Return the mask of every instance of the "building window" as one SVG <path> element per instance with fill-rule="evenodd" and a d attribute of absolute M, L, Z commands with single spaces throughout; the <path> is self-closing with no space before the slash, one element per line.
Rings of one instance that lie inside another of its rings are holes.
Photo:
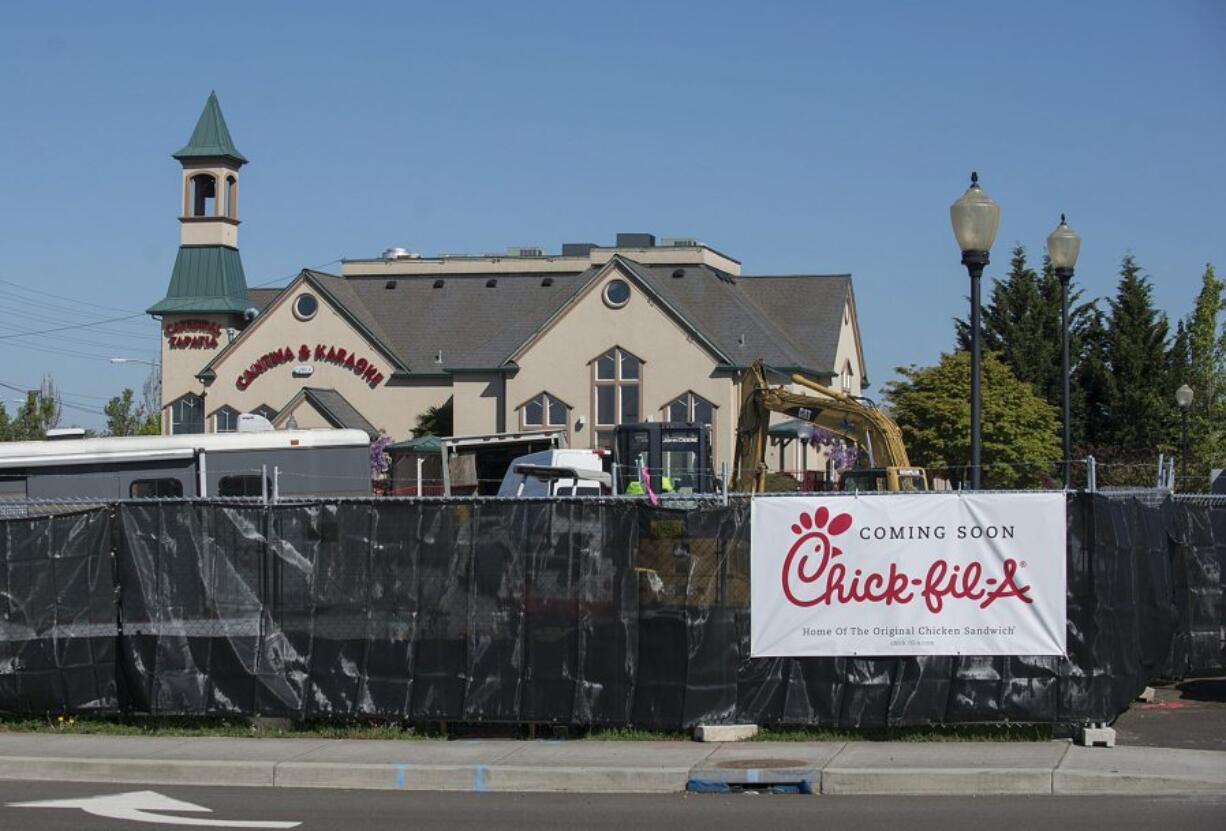
<path fill-rule="evenodd" d="M 630 297 L 630 289 L 629 285 L 625 280 L 619 279 L 613 279 L 608 282 L 603 291 L 603 298 L 605 303 L 612 308 L 620 308 L 626 305 Z"/>
<path fill-rule="evenodd" d="M 239 475 L 223 476 L 219 481 L 217 492 L 218 497 L 259 497 L 264 495 L 263 485 L 260 474 L 253 475 Z M 269 482 L 268 487 L 271 493 L 271 486 Z"/>
<path fill-rule="evenodd" d="M 853 373 L 851 367 L 850 361 L 846 361 L 840 375 L 840 387 L 842 392 L 850 394 L 853 388 Z"/>
<path fill-rule="evenodd" d="M 640 421 L 642 362 L 634 356 L 618 347 L 598 357 L 594 363 L 594 390 L 595 436 L 598 447 L 612 448 L 613 427 L 620 424 L 632 423 Z"/>
<path fill-rule="evenodd" d="M 210 174 L 201 173 L 190 178 L 192 217 L 205 217 L 214 215 L 216 195 L 216 179 Z"/>
<path fill-rule="evenodd" d="M 237 219 L 237 182 L 235 177 L 231 175 L 226 177 L 226 215 L 232 219 Z"/>
<path fill-rule="evenodd" d="M 565 427 L 568 422 L 567 412 L 568 408 L 562 401 L 546 392 L 544 392 L 527 401 L 521 408 L 521 423 L 523 427 Z"/>
<path fill-rule="evenodd" d="M 238 411 L 228 406 L 224 406 L 215 413 L 215 432 L 219 433 L 232 432 L 236 432 L 238 428 Z"/>
<path fill-rule="evenodd" d="M 318 310 L 318 302 L 314 295 L 307 293 L 303 293 L 296 297 L 293 304 L 293 314 L 300 320 L 304 321 L 309 320 L 314 317 Z"/>
<path fill-rule="evenodd" d="M 714 407 L 710 402 L 691 392 L 687 392 L 667 405 L 664 411 L 664 416 L 666 421 L 696 423 L 706 425 L 713 425 L 714 413 Z"/>
<path fill-rule="evenodd" d="M 145 479 L 133 481 L 130 485 L 129 496 L 134 499 L 159 498 L 179 498 L 183 496 L 183 484 L 178 478 L 162 478 L 160 479 Z"/>
<path fill-rule="evenodd" d="M 199 396 L 189 393 L 176 400 L 171 406 L 171 433 L 176 435 L 183 434 L 195 434 L 204 432 L 203 399 Z"/>

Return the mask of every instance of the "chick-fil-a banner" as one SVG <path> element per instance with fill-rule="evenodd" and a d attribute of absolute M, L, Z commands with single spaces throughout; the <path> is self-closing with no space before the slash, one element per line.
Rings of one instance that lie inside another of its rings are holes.
<path fill-rule="evenodd" d="M 996 655 L 1065 655 L 1066 645 L 1066 505 L 1063 493 L 958 494 L 930 493 L 821 497 L 760 497 L 753 500 L 751 522 L 751 656 Z"/>

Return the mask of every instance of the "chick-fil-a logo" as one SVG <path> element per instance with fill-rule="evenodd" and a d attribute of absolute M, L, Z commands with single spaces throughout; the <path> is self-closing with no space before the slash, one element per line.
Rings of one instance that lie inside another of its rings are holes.
<path fill-rule="evenodd" d="M 874 572 L 855 567 L 850 573 L 845 563 L 838 560 L 845 553 L 831 541 L 851 528 L 853 518 L 848 512 L 832 516 L 827 507 L 821 506 L 813 514 L 801 513 L 790 529 L 797 536 L 784 561 L 781 578 L 783 591 L 789 602 L 800 607 L 856 603 L 908 604 L 920 596 L 931 613 L 941 613 L 947 598 L 969 600 L 984 610 L 999 599 L 1014 598 L 1031 605 L 1030 586 L 1016 584 L 1019 561 L 1008 557 L 1003 561 L 1001 577 L 986 576 L 983 564 L 977 561 L 964 564 L 952 564 L 946 559 L 934 559 L 923 576 L 912 576 L 893 561 L 885 572 Z"/>

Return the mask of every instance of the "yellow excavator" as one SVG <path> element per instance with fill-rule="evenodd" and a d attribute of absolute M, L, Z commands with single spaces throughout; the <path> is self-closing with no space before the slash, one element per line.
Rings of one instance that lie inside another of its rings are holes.
<path fill-rule="evenodd" d="M 842 472 L 841 490 L 864 491 L 925 491 L 930 489 L 925 469 L 911 466 L 899 427 L 890 417 L 866 400 L 827 387 L 800 374 L 790 374 L 791 383 L 812 390 L 820 395 L 799 394 L 784 385 L 774 386 L 767 381 L 765 364 L 759 359 L 742 375 L 740 391 L 741 398 L 732 486 L 735 492 L 764 492 L 767 471 L 765 460 L 769 438 L 770 414 L 776 412 L 822 427 L 855 444 L 868 466 Z"/>

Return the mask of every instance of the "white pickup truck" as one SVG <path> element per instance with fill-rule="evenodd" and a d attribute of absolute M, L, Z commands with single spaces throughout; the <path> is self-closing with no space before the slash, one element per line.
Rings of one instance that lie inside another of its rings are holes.
<path fill-rule="evenodd" d="M 512 461 L 498 491 L 499 497 L 597 496 L 611 493 L 611 475 L 604 471 L 604 455 L 594 450 L 576 449 L 553 449 L 525 455 Z"/>

